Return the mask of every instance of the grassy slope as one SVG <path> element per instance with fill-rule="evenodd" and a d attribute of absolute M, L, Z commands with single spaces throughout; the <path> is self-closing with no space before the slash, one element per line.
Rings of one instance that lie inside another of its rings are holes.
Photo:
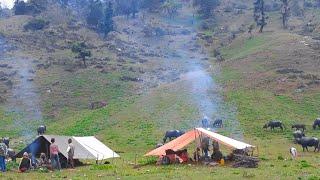
<path fill-rule="evenodd" d="M 223 50 L 224 55 L 228 58 L 227 62 L 222 64 L 222 71 L 219 81 L 226 85 L 225 95 L 227 100 L 235 103 L 238 108 L 238 117 L 242 125 L 245 129 L 245 137 L 252 140 L 253 143 L 259 147 L 259 152 L 261 157 L 265 157 L 268 161 L 262 161 L 261 167 L 265 167 L 261 175 L 263 176 L 268 174 L 272 176 L 278 169 L 283 172 L 281 178 L 293 178 L 292 175 L 296 178 L 300 176 L 306 178 L 319 177 L 320 173 L 316 169 L 319 165 L 319 154 L 315 153 L 304 153 L 300 152 L 300 156 L 297 161 L 281 160 L 282 158 L 289 159 L 288 148 L 294 146 L 301 152 L 301 147 L 292 143 L 292 132 L 290 128 L 292 124 L 299 122 L 307 124 L 307 135 L 312 136 L 319 137 L 319 132 L 311 130 L 311 125 L 314 119 L 319 116 L 320 109 L 318 105 L 320 98 L 320 94 L 317 87 L 308 89 L 302 94 L 293 93 L 292 88 L 288 85 L 289 90 L 276 95 L 275 92 L 278 85 L 273 83 L 280 76 L 275 73 L 277 66 L 273 65 L 282 60 L 286 55 L 290 38 L 287 39 L 283 38 L 293 36 L 288 33 L 281 34 L 273 33 L 270 34 L 266 33 L 262 35 L 258 35 L 251 39 L 245 38 L 240 38 L 241 43 L 235 42 Z M 285 132 L 277 131 L 273 132 L 262 130 L 263 124 L 271 119 L 281 119 L 286 126 Z M 275 47 L 283 49 L 281 56 L 275 51 Z M 259 60 L 260 55 L 264 55 L 268 53 L 268 59 Z M 309 163 L 310 167 L 301 165 L 302 161 Z M 295 58 L 291 58 L 291 63 L 295 62 Z M 271 80 L 268 84 L 264 84 L 266 80 Z M 269 174 L 270 168 L 272 169 L 273 173 Z M 287 67 L 291 66 L 288 61 Z"/>
<path fill-rule="evenodd" d="M 301 153 L 301 157 L 296 161 L 289 160 L 288 147 L 295 146 L 300 152 L 300 147 L 291 143 L 291 132 L 289 128 L 290 123 L 299 120 L 310 124 L 320 111 L 318 104 L 320 100 L 320 95 L 315 89 L 306 92 L 298 98 L 289 93 L 284 93 L 279 96 L 274 96 L 274 84 L 269 88 L 262 86 L 254 86 L 262 79 L 273 79 L 275 75 L 272 69 L 272 65 L 255 58 L 257 53 L 274 52 L 269 46 L 282 44 L 276 35 L 271 42 L 269 37 L 277 34 L 267 33 L 267 35 L 258 36 L 250 40 L 240 38 L 229 47 L 224 49 L 223 53 L 228 60 L 222 64 L 222 73 L 218 78 L 219 82 L 225 85 L 225 92 L 226 100 L 236 103 L 238 110 L 238 117 L 244 130 L 247 141 L 259 147 L 259 155 L 262 159 L 261 166 L 256 169 L 236 169 L 221 167 L 211 168 L 200 166 L 177 166 L 157 167 L 152 164 L 136 168 L 132 165 L 137 153 L 138 163 L 147 163 L 148 159 L 141 157 L 145 152 L 154 147 L 154 143 L 160 141 L 164 130 L 168 128 L 168 123 L 178 128 L 182 123 L 184 128 L 188 129 L 188 120 L 198 116 L 191 102 L 185 99 L 186 92 L 180 89 L 178 84 L 172 84 L 158 88 L 143 96 L 131 96 L 128 92 L 132 86 L 119 81 L 118 74 L 109 74 L 104 77 L 96 76 L 96 72 L 91 70 L 81 71 L 76 74 L 65 74 L 62 78 L 59 69 L 39 75 L 50 75 L 40 83 L 52 84 L 57 79 L 63 79 L 62 91 L 69 90 L 71 93 L 67 100 L 74 99 L 71 104 L 80 104 L 84 106 L 87 93 L 95 94 L 94 98 L 108 98 L 109 106 L 103 109 L 92 111 L 82 109 L 77 111 L 73 108 L 65 108 L 59 112 L 56 119 L 49 124 L 49 133 L 72 135 L 90 135 L 94 134 L 113 149 L 121 152 L 122 159 L 114 160 L 113 165 L 93 166 L 80 167 L 73 171 L 65 170 L 60 173 L 40 173 L 34 172 L 26 174 L 19 174 L 12 172 L 0 174 L 0 178 L 17 179 L 43 178 L 102 179 L 121 177 L 125 179 L 139 179 L 144 178 L 161 179 L 165 178 L 176 179 L 193 179 L 197 178 L 208 179 L 228 179 L 243 178 L 266 179 L 296 179 L 300 177 L 304 179 L 319 177 L 318 171 L 320 156 L 312 152 L 308 153 Z M 272 118 L 278 118 L 285 122 L 287 129 L 283 132 L 278 131 L 268 132 L 262 130 L 261 125 Z M 56 102 L 59 94 L 44 99 L 48 104 L 48 109 L 52 109 L 51 104 Z M 265 76 L 258 76 L 253 83 L 247 73 L 260 73 Z M 4 115 L 0 110 L 0 117 L 4 117 L 5 122 L 10 125 L 10 115 Z M 309 130 L 307 133 L 317 136 L 318 132 Z M 102 87 L 100 82 L 110 84 Z M 112 86 L 121 82 L 122 86 Z M 9 132 L 1 131 L 0 133 L 6 134 Z M 11 128 L 8 124 L 4 129 Z M 16 134 L 10 130 L 10 134 Z"/>

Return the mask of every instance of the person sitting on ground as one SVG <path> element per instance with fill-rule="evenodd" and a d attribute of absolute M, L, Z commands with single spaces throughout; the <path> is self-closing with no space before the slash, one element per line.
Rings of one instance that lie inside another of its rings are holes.
<path fill-rule="evenodd" d="M 45 153 L 41 153 L 40 156 L 39 163 L 38 167 L 41 168 L 47 168 L 48 170 L 52 170 L 51 164 L 49 159 L 47 157 Z"/>
<path fill-rule="evenodd" d="M 169 159 L 170 164 L 179 163 L 180 161 L 179 162 L 179 157 L 177 156 L 175 151 L 171 149 L 169 149 L 164 152 L 166 152 L 166 156 L 165 157 Z"/>
<path fill-rule="evenodd" d="M 200 160 L 200 149 L 201 148 L 197 147 L 195 152 L 193 154 L 194 161 L 197 162 Z"/>
<path fill-rule="evenodd" d="M 30 170 L 31 166 L 32 168 L 31 161 L 27 152 L 24 152 L 23 155 L 23 157 L 20 163 L 19 167 L 19 171 L 22 172 L 22 173 L 27 171 Z"/>
<path fill-rule="evenodd" d="M 39 164 L 40 167 L 46 167 L 50 164 L 48 159 L 45 153 L 41 153 L 40 155 Z"/>
<path fill-rule="evenodd" d="M 185 149 L 181 151 L 178 156 L 179 156 L 182 162 L 180 163 L 187 163 L 189 159 L 189 155 L 188 154 L 187 149 Z"/>
<path fill-rule="evenodd" d="M 219 150 L 214 150 L 211 156 L 211 158 L 213 161 L 220 162 L 223 157 L 223 155 L 221 151 Z"/>

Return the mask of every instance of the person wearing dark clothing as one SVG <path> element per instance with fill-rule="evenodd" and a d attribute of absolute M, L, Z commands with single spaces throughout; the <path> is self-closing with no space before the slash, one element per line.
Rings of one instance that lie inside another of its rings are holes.
<path fill-rule="evenodd" d="M 68 158 L 68 163 L 69 167 L 74 168 L 74 154 L 75 148 L 72 142 L 72 139 L 68 139 L 68 146 L 67 150 Z"/>
<path fill-rule="evenodd" d="M 211 156 L 211 159 L 217 162 L 220 162 L 223 157 L 223 155 L 220 150 L 217 150 L 213 152 Z"/>
<path fill-rule="evenodd" d="M 31 169 L 32 165 L 31 166 L 31 161 L 27 152 L 26 151 L 23 155 L 23 157 L 20 163 L 19 167 L 19 171 L 21 172 L 25 172 Z"/>
<path fill-rule="evenodd" d="M 6 170 L 6 164 L 5 159 L 6 161 L 7 152 L 8 150 L 6 144 L 5 146 L 5 142 L 4 144 L 1 138 L 0 141 L 0 170 L 3 172 L 7 171 Z"/>
<path fill-rule="evenodd" d="M 59 150 L 58 145 L 55 144 L 55 139 L 53 138 L 51 139 L 50 152 L 50 156 L 51 160 L 52 168 L 55 169 L 61 170 L 61 166 L 59 158 Z"/>

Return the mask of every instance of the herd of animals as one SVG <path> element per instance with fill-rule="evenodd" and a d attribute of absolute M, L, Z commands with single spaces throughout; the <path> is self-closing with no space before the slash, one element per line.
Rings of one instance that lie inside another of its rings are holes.
<path fill-rule="evenodd" d="M 304 124 L 295 124 L 291 126 L 291 128 L 296 130 L 293 132 L 294 143 L 299 143 L 302 147 L 303 151 L 307 150 L 308 152 L 308 147 L 314 147 L 314 151 L 319 151 L 320 149 L 320 142 L 318 138 L 314 137 L 308 137 L 305 135 L 306 125 Z M 211 128 L 211 127 L 215 128 L 219 128 L 223 127 L 223 121 L 222 119 L 218 119 L 214 120 L 212 124 L 210 125 L 208 118 L 205 118 L 201 120 L 202 127 L 205 128 Z M 163 143 L 166 143 L 167 139 L 171 140 L 180 136 L 184 134 L 184 131 L 178 130 L 169 130 L 168 132 L 167 130 L 163 139 Z M 284 125 L 281 121 L 277 120 L 271 120 L 262 127 L 266 129 L 271 128 L 269 129 L 273 130 L 276 128 L 280 128 L 282 131 L 285 127 Z M 314 122 L 312 126 L 314 130 L 318 128 L 320 128 L 320 118 L 317 118 Z M 161 143 L 156 146 L 158 147 L 162 145 L 162 143 Z"/>
<path fill-rule="evenodd" d="M 318 151 L 318 153 L 320 149 L 319 139 L 315 137 L 308 137 L 305 135 L 306 125 L 304 124 L 295 124 L 291 126 L 292 129 L 296 129 L 295 130 L 293 133 L 294 142 L 300 144 L 302 147 L 304 152 L 306 149 L 308 152 L 308 147 L 314 147 L 314 151 Z M 271 120 L 262 127 L 266 129 L 269 128 L 272 130 L 276 129 L 274 128 L 279 128 L 282 130 L 284 129 L 284 125 L 281 121 L 275 120 Z M 312 126 L 314 130 L 318 128 L 320 128 L 320 118 L 317 118 L 314 122 Z"/>
<path fill-rule="evenodd" d="M 300 144 L 302 147 L 304 152 L 306 149 L 308 152 L 308 147 L 314 147 L 314 151 L 319 151 L 320 149 L 320 142 L 318 138 L 314 137 L 309 137 L 305 136 L 306 125 L 304 124 L 295 124 L 290 127 L 295 130 L 293 133 L 294 142 Z M 171 140 L 180 136 L 184 134 L 186 132 L 179 130 L 169 130 L 168 132 L 167 130 L 163 139 L 163 143 L 164 144 L 160 143 L 156 146 L 159 147 L 166 143 L 167 139 Z M 218 128 L 222 128 L 223 126 L 223 121 L 222 119 L 218 119 L 214 120 L 212 124 L 210 125 L 208 118 L 203 118 L 201 122 L 203 128 L 211 128 L 209 127 Z M 279 128 L 283 130 L 285 126 L 284 125 L 281 121 L 277 120 L 271 120 L 263 126 L 263 128 L 268 129 L 274 130 L 275 128 Z M 9 147 L 10 140 L 7 136 L 2 138 L 4 144 L 6 144 L 8 148 L 8 157 L 12 158 L 13 161 L 15 158 L 15 151 Z M 42 125 L 37 128 L 37 131 L 38 135 L 43 135 L 46 131 L 46 125 Z M 314 122 L 312 126 L 315 131 L 316 128 L 320 128 L 320 118 L 317 118 Z"/>

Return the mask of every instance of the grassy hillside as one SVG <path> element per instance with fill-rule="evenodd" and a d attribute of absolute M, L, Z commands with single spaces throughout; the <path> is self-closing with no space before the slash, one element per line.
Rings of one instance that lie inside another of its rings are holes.
<path fill-rule="evenodd" d="M 291 23 L 297 26 L 292 30 L 282 30 L 278 12 L 271 13 L 266 32 L 261 34 L 255 33 L 251 37 L 244 31 L 236 34 L 235 38 L 230 40 L 231 31 L 237 30 L 244 24 L 245 29 L 252 23 L 251 16 L 252 12 L 249 8 L 242 14 L 226 13 L 218 17 L 215 28 L 200 33 L 213 39 L 213 41 L 199 40 L 210 52 L 222 44 L 221 51 L 224 61 L 216 62 L 211 58 L 206 62 L 200 62 L 208 66 L 212 65 L 217 68 L 208 68 L 209 72 L 222 88 L 222 92 L 225 102 L 236 106 L 238 119 L 244 134 L 244 141 L 258 147 L 256 153 L 261 161 L 257 169 L 236 169 L 228 167 L 209 167 L 201 165 L 183 165 L 155 166 L 155 159 L 142 157 L 146 152 L 154 148 L 157 143 L 162 141 L 164 131 L 170 129 L 191 129 L 200 115 L 195 102 L 189 98 L 193 95 L 189 90 L 190 83 L 181 77 L 172 82 L 158 83 L 156 76 L 165 79 L 164 75 L 158 73 L 162 67 L 164 60 L 160 57 L 141 55 L 147 48 L 146 42 L 134 41 L 123 31 L 128 25 L 138 38 L 142 30 L 138 21 L 117 17 L 116 22 L 121 32 L 113 34 L 111 39 L 104 39 L 93 31 L 87 28 L 80 22 L 73 24 L 71 18 L 61 22 L 59 16 L 68 12 L 62 12 L 56 17 L 52 14 L 41 13 L 40 17 L 50 19 L 49 28 L 35 32 L 23 31 L 23 25 L 34 17 L 28 16 L 15 16 L 0 20 L 0 33 L 19 49 L 9 52 L 14 57 L 27 57 L 32 61 L 36 60 L 35 66 L 42 64 L 50 67 L 36 69 L 36 82 L 41 99 L 41 107 L 48 130 L 48 134 L 72 135 L 77 136 L 94 135 L 120 154 L 121 159 L 111 160 L 111 165 L 87 165 L 76 169 L 50 173 L 34 172 L 19 174 L 13 170 L 4 174 L 0 174 L 0 178 L 9 179 L 113 179 L 117 178 L 124 179 L 237 179 L 319 179 L 320 153 L 303 152 L 300 146 L 293 143 L 291 125 L 295 123 L 307 123 L 306 135 L 319 137 L 320 130 L 311 130 L 311 124 L 320 114 L 320 87 L 318 82 L 320 78 L 319 65 L 319 49 L 314 48 L 311 38 L 300 34 L 304 22 L 300 18 L 292 17 Z M 0 136 L 9 136 L 13 138 L 13 146 L 19 149 L 25 143 L 14 126 L 13 114 L 6 113 L 4 103 L 0 111 L 0 118 L 3 125 L 0 129 Z M 94 56 L 89 59 L 89 68 L 82 68 L 70 49 L 70 44 L 75 41 L 87 41 Z M 286 130 L 263 130 L 262 125 L 272 119 L 278 119 L 284 122 Z M 107 101 L 107 107 L 91 111 L 88 106 L 91 101 Z M 123 81 L 123 77 L 136 77 L 151 78 L 148 82 Z M 299 154 L 298 160 L 290 160 L 289 147 L 297 147 Z M 180 64 L 171 66 L 174 72 L 179 72 Z M 139 53 L 138 57 L 129 57 L 131 50 Z M 227 32 L 220 32 L 221 27 L 229 26 Z M 314 14 L 319 12 L 310 12 L 306 14 L 306 19 Z M 190 154 L 194 149 L 194 144 L 189 147 Z M 310 36 L 318 36 L 315 30 Z M 164 47 L 159 45 L 156 49 L 160 49 Z M 153 14 L 155 18 L 163 19 Z M 185 39 L 179 37 L 181 42 Z M 165 45 L 167 39 L 163 39 Z"/>

